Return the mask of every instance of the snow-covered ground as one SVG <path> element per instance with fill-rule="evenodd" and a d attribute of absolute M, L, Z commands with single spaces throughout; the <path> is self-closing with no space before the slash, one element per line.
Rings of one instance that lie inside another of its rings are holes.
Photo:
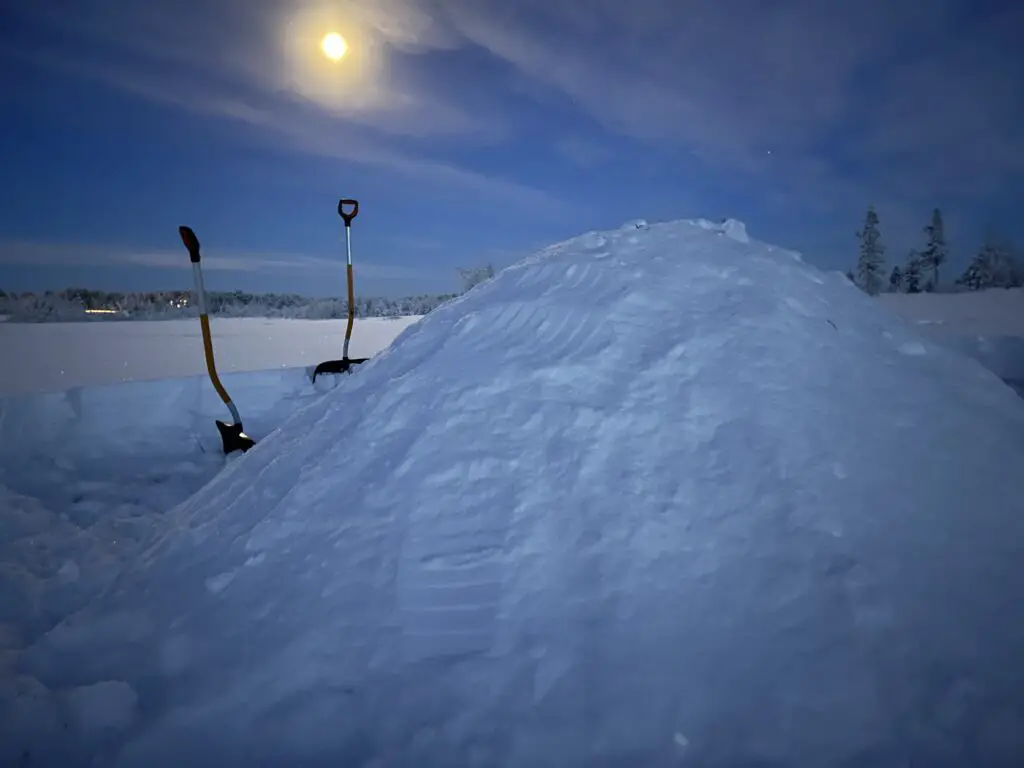
<path fill-rule="evenodd" d="M 540 253 L 409 327 L 357 375 L 311 386 L 302 367 L 224 376 L 257 446 L 245 456 L 220 457 L 212 419 L 227 415 L 203 377 L 121 383 L 0 399 L 0 764 L 43 766 L 319 765 L 372 766 L 1010 766 L 1024 762 L 1024 571 L 1018 566 L 1024 537 L 1024 403 L 991 371 L 957 350 L 963 338 L 1013 336 L 1009 323 L 937 339 L 899 304 L 905 322 L 834 274 L 822 274 L 789 252 L 749 240 L 741 225 L 677 222 L 587 235 Z M 296 335 L 281 358 L 221 364 L 223 370 L 311 364 L 338 353 L 332 344 L 295 362 L 305 343 Z M 218 358 L 230 354 L 224 323 L 214 320 Z M 197 334 L 181 351 L 202 371 Z M 263 321 L 236 321 L 239 339 Z"/>
<path fill-rule="evenodd" d="M 980 292 L 949 294 L 883 295 L 878 298 L 887 308 L 916 325 L 921 332 L 930 338 L 959 350 L 977 359 L 1024 396 L 1024 289 L 993 289 Z"/>
<path fill-rule="evenodd" d="M 32 709 L 36 682 L 23 676 L 11 676 L 18 653 L 110 585 L 142 539 L 165 529 L 165 514 L 225 468 L 214 421 L 229 416 L 206 377 L 198 321 L 186 321 L 25 324 L 6 324 L 0 331 L 0 354 L 10 364 L 0 367 L 0 765 L 21 764 L 25 730 L 20 718 L 48 717 Z M 340 357 L 345 322 L 214 318 L 212 322 L 218 366 L 227 389 L 242 411 L 246 430 L 261 439 L 303 406 L 334 385 L 331 376 L 311 385 L 308 368 L 323 360 Z M 418 318 L 356 320 L 351 349 L 352 356 L 375 355 Z"/>
<path fill-rule="evenodd" d="M 882 294 L 877 299 L 896 313 L 921 326 L 933 326 L 961 336 L 1012 336 L 1024 338 L 1024 288 L 1004 289 L 996 288 L 983 291 L 956 293 Z"/>
<path fill-rule="evenodd" d="M 61 390 L 127 381 L 160 379 L 205 374 L 205 367 L 198 319 L 183 320 L 50 323 L 7 323 L 0 326 L 0 351 L 6 364 L 0 368 L 0 394 Z M 214 345 L 220 373 L 317 365 L 322 360 L 340 357 L 346 320 L 311 320 L 213 318 Z M 417 317 L 397 318 L 368 318 L 356 320 L 350 352 L 353 357 L 364 357 L 384 348 Z"/>

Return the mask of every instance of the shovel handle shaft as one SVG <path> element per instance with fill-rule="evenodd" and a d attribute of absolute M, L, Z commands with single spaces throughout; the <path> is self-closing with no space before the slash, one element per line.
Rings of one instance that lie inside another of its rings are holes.
<path fill-rule="evenodd" d="M 204 355 L 208 374 L 212 384 L 219 397 L 229 410 L 236 426 L 241 430 L 241 421 L 239 413 L 220 379 L 216 369 L 211 331 L 200 259 L 200 244 L 198 238 L 190 227 L 182 225 L 179 229 L 179 234 L 189 253 L 192 264 L 202 337 Z"/>
<path fill-rule="evenodd" d="M 355 313 L 353 267 L 350 262 L 347 266 L 347 286 L 348 290 L 347 301 L 348 306 L 347 317 L 347 322 L 343 347 L 343 360 L 349 360 L 349 347 L 352 335 Z"/>
<path fill-rule="evenodd" d="M 359 210 L 359 204 L 357 200 L 353 199 L 341 198 L 338 204 L 338 213 L 344 221 L 346 227 L 350 227 L 357 215 Z"/>
<path fill-rule="evenodd" d="M 211 331 L 207 314 L 201 314 L 200 319 L 205 360 L 209 377 L 214 388 L 221 400 L 228 408 L 231 413 L 235 423 L 240 423 L 240 418 L 237 410 L 220 379 L 216 369 Z"/>

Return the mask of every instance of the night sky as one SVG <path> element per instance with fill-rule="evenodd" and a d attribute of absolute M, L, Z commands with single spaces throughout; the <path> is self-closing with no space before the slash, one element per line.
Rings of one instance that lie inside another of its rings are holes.
<path fill-rule="evenodd" d="M 889 266 L 920 244 L 933 206 L 942 208 L 953 253 L 949 273 L 959 272 L 987 229 L 1024 244 L 1024 3 L 967 0 L 366 0 L 362 2 L 238 0 L 0 0 L 0 288 L 21 291 L 72 286 L 137 290 L 191 287 L 187 260 L 176 226 L 189 223 L 204 243 L 209 288 L 341 295 L 344 286 L 338 196 L 357 197 L 363 206 L 352 233 L 358 290 L 364 294 L 429 292 L 457 287 L 456 266 L 491 262 L 500 267 L 550 242 L 637 218 L 741 218 L 754 237 L 800 250 L 818 267 L 846 270 L 856 263 L 856 231 L 870 202 L 878 208 Z M 332 30 L 348 40 L 349 54 L 335 63 L 322 54 L 319 42 Z"/>

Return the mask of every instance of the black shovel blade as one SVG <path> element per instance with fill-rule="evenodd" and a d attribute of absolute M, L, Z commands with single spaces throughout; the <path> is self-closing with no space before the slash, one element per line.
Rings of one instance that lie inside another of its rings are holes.
<path fill-rule="evenodd" d="M 350 359 L 345 359 L 326 361 L 318 364 L 313 373 L 312 378 L 314 383 L 317 376 L 323 374 L 332 374 L 351 373 L 351 367 L 366 362 L 369 358 Z"/>
<path fill-rule="evenodd" d="M 238 450 L 246 452 L 255 445 L 255 441 L 243 432 L 242 424 L 227 424 L 217 419 L 216 424 L 222 438 L 223 450 L 226 455 Z"/>

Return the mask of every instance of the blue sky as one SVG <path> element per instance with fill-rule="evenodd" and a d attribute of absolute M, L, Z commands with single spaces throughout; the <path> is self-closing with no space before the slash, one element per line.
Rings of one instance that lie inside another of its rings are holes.
<path fill-rule="evenodd" d="M 359 293 L 398 294 L 455 288 L 457 266 L 490 262 L 502 267 L 537 247 L 592 229 L 617 227 L 626 220 L 732 216 L 746 222 L 752 236 L 800 250 L 819 267 L 847 269 L 856 260 L 855 232 L 869 202 L 878 206 L 890 264 L 918 244 L 933 205 L 943 209 L 958 271 L 986 229 L 1023 241 L 1024 155 L 1024 4 L 970 0 L 777 0 L 586 0 L 377 0 L 366 2 L 303 0 L 46 0 L 0 0 L 0 161 L 4 184 L 0 221 L 0 287 L 15 291 L 80 285 L 116 289 L 189 288 L 190 276 L 176 226 L 189 223 L 203 240 L 210 288 L 340 294 L 344 290 L 338 196 L 361 199 L 352 240 Z M 343 34 L 352 48 L 339 64 L 322 57 L 318 43 L 329 30 Z"/>

